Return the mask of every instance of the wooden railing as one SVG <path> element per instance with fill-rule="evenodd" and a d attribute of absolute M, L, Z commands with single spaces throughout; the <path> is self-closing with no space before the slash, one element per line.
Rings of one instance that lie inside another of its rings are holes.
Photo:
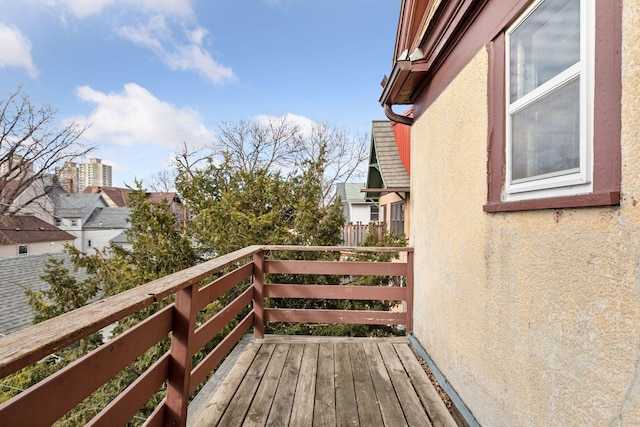
<path fill-rule="evenodd" d="M 175 295 L 175 301 L 125 332 L 6 402 L 0 405 L 0 426 L 37 425 L 50 425 L 63 416 L 162 339 L 171 336 L 170 350 L 160 357 L 123 392 L 93 418 L 89 425 L 98 426 L 125 425 L 154 394 L 166 385 L 166 397 L 145 422 L 149 426 L 172 425 L 185 426 L 189 397 L 228 354 L 247 331 L 253 326 L 255 337 L 263 337 L 266 322 L 288 322 L 405 325 L 408 333 L 412 328 L 413 269 L 413 253 L 411 248 L 370 248 L 251 246 L 173 274 L 38 324 L 0 339 L 0 379 L 5 377 L 157 302 Z M 320 298 L 362 300 L 404 301 L 408 310 L 393 312 L 362 310 L 301 310 L 264 307 L 266 298 Z M 265 283 L 265 274 L 368 276 L 397 276 L 406 278 L 405 287 L 383 287 L 336 285 L 305 285 Z M 272 259 L 269 254 L 279 251 L 342 253 L 341 260 L 350 252 L 406 252 L 406 262 L 297 261 Z M 196 324 L 196 315 L 231 289 L 240 287 L 239 295 L 216 314 L 201 324 Z M 193 356 L 235 319 L 235 327 L 192 369 Z M 224 271 L 224 275 L 214 280 L 207 279 Z M 247 289 L 238 286 L 246 282 L 251 280 Z"/>

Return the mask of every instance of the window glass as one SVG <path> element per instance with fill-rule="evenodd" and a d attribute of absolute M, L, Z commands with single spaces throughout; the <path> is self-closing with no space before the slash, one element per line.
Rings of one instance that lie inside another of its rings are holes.
<path fill-rule="evenodd" d="M 370 210 L 370 221 L 371 221 L 375 222 L 379 220 L 379 207 L 376 205 L 371 205 Z"/>
<path fill-rule="evenodd" d="M 28 246 L 26 245 L 19 245 L 18 248 L 18 255 L 27 255 L 28 253 Z"/>
<path fill-rule="evenodd" d="M 510 48 L 510 98 L 513 102 L 545 83 L 580 60 L 580 0 L 546 0 L 512 31 Z"/>
<path fill-rule="evenodd" d="M 404 234 L 404 202 L 399 202 L 391 204 L 391 211 L 390 232 L 394 234 Z"/>
<path fill-rule="evenodd" d="M 580 89 L 579 78 L 537 100 L 512 116 L 512 183 L 522 182 L 535 178 L 539 178 L 576 172 L 580 165 L 580 116 L 579 105 Z"/>

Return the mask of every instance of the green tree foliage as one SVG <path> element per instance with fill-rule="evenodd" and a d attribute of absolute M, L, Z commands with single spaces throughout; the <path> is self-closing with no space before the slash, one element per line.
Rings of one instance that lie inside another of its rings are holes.
<path fill-rule="evenodd" d="M 46 279 L 52 286 L 49 291 L 31 294 L 30 301 L 37 318 L 42 320 L 83 305 L 98 292 L 105 298 L 194 265 L 204 259 L 221 255 L 252 244 L 317 245 L 339 245 L 341 228 L 344 222 L 340 200 L 330 201 L 327 196 L 327 183 L 339 176 L 352 176 L 347 164 L 356 165 L 361 153 L 340 163 L 332 179 L 327 179 L 327 158 L 342 157 L 332 144 L 348 150 L 348 141 L 343 135 L 338 144 L 325 127 L 315 131 L 310 143 L 304 143 L 298 129 L 290 123 L 271 122 L 264 130 L 258 124 L 233 126 L 227 124 L 226 133 L 222 132 L 223 151 L 218 153 L 184 152 L 177 160 L 175 185 L 189 211 L 183 228 L 177 227 L 175 218 L 166 205 L 149 203 L 140 182 L 129 197 L 131 228 L 126 232 L 132 249 L 113 246 L 91 254 L 84 254 L 71 247 L 67 249 L 75 267 L 85 269 L 91 278 L 81 282 L 74 281 L 59 264 L 52 262 L 47 266 Z M 69 425 L 82 425 L 145 370 L 161 354 L 169 349 L 168 338 L 152 348 L 60 421 Z M 27 368 L 15 375 L 20 377 L 13 388 L 24 388 L 84 353 L 90 347 L 82 345 L 73 349 L 64 349 L 56 358 Z M 328 325 L 284 325 L 272 327 L 273 332 L 361 335 L 372 333 L 370 328 L 357 326 L 335 327 Z M 367 302 L 339 302 L 332 300 L 280 300 L 281 306 L 366 309 Z M 121 333 L 171 302 L 171 297 L 119 322 L 113 333 Z M 294 277 L 286 276 L 271 278 L 282 283 L 318 283 L 340 285 L 345 279 L 337 276 Z M 199 315 L 198 323 L 221 309 L 250 283 L 246 282 L 211 304 Z M 337 253 L 279 253 L 278 255 L 303 259 L 336 259 Z M 161 389 L 131 423 L 139 424 L 164 397 Z M 210 342 L 205 350 L 194 357 L 196 361 L 221 339 L 222 335 Z"/>
<path fill-rule="evenodd" d="M 199 261 L 188 238 L 175 226 L 176 218 L 165 203 L 149 203 L 140 182 L 131 194 L 129 199 L 131 228 L 127 230 L 127 236 L 132 246 L 130 250 L 115 245 L 93 254 L 85 254 L 72 247 L 66 247 L 75 268 L 85 268 L 90 278 L 78 283 L 58 260 L 52 258 L 48 261 L 42 278 L 51 285 L 47 291 L 28 292 L 29 302 L 37 323 L 84 305 L 99 292 L 103 296 L 110 296 L 194 265 Z M 144 354 L 59 421 L 59 425 L 83 425 L 131 383 L 163 353 L 168 350 L 170 342 L 167 337 Z M 0 390 L 0 401 L 6 400 L 21 390 L 27 388 L 101 344 L 101 334 L 95 334 L 76 345 L 62 350 L 47 359 L 24 369 L 2 380 L 4 386 Z M 170 303 L 170 299 L 159 302 L 119 322 L 114 333 L 120 333 Z M 164 391 L 159 391 L 139 413 L 132 424 L 139 424 L 163 398 Z"/>
<path fill-rule="evenodd" d="M 78 281 L 71 275 L 69 271 L 64 265 L 64 259 L 58 258 L 50 257 L 45 266 L 45 272 L 40 278 L 51 285 L 48 289 L 34 291 L 26 287 L 25 292 L 28 298 L 27 304 L 30 306 L 34 316 L 34 323 L 38 323 L 62 314 L 85 305 L 98 294 L 98 287 L 96 283 L 90 280 Z"/>

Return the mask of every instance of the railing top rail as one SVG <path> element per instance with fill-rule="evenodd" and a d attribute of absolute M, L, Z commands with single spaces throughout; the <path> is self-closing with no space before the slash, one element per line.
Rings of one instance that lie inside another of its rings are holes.
<path fill-rule="evenodd" d="M 298 246 L 276 245 L 265 245 L 260 248 L 269 251 L 287 251 L 310 252 L 390 252 L 413 252 L 413 247 L 385 247 L 363 246 Z"/>
<path fill-rule="evenodd" d="M 64 314 L 11 334 L 0 339 L 0 378 L 11 372 L 38 361 L 43 357 L 78 341 L 82 337 L 92 334 L 109 325 L 164 298 L 221 270 L 262 250 L 261 246 L 250 246 L 172 274 Z"/>

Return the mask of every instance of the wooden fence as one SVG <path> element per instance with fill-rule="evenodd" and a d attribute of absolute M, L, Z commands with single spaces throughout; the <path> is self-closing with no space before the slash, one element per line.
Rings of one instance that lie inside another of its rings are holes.
<path fill-rule="evenodd" d="M 367 224 L 360 222 L 352 223 L 354 222 L 348 222 L 343 228 L 341 233 L 342 243 L 345 246 L 359 246 L 363 244 L 366 239 L 370 229 L 370 227 L 374 227 L 377 239 L 381 238 L 383 229 L 387 226 L 384 222 L 372 222 Z"/>

